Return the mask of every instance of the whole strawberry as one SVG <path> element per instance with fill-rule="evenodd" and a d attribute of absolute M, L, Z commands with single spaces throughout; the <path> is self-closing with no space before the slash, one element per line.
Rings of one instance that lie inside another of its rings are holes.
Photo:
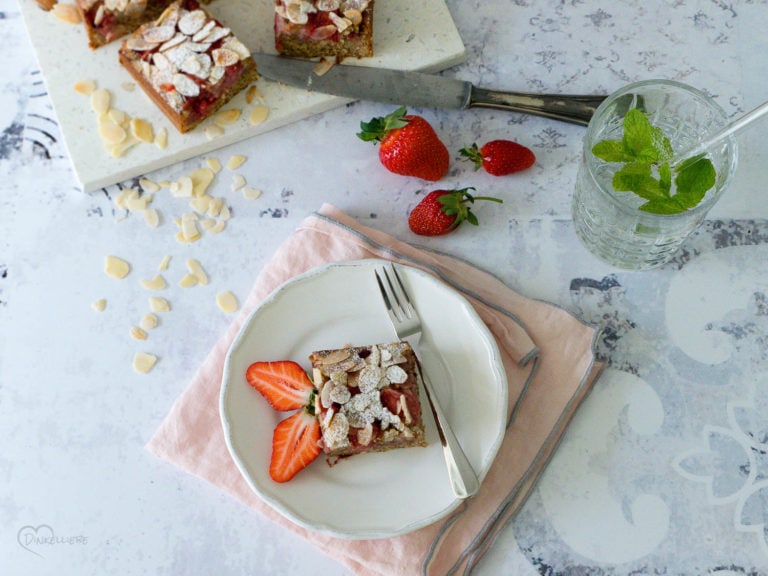
<path fill-rule="evenodd" d="M 487 200 L 502 203 L 501 199 L 489 197 L 474 197 L 468 192 L 475 189 L 470 187 L 458 190 L 436 190 L 429 193 L 410 213 L 408 222 L 411 230 L 417 234 L 427 236 L 435 236 L 447 234 L 456 229 L 462 222 L 467 221 L 475 226 L 479 222 L 469 206 L 477 200 Z"/>
<path fill-rule="evenodd" d="M 356 135 L 363 140 L 380 143 L 379 154 L 380 162 L 390 171 L 397 174 L 417 177 L 431 181 L 438 181 L 448 172 L 450 157 L 449 152 L 429 123 L 420 116 L 407 115 L 405 106 L 384 117 L 375 117 L 369 122 L 360 122 L 361 131 Z"/>
<path fill-rule="evenodd" d="M 460 155 L 474 162 L 476 171 L 481 167 L 490 174 L 497 176 L 507 175 L 524 170 L 532 166 L 536 159 L 534 153 L 526 147 L 510 140 L 499 139 L 488 142 L 478 149 L 477 144 L 460 149 Z"/>

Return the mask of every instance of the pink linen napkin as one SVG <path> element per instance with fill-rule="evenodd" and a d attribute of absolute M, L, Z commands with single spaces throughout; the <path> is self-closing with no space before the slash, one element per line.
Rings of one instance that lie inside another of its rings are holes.
<path fill-rule="evenodd" d="M 332 206 L 326 204 L 316 213 L 304 220 L 261 271 L 238 316 L 201 365 L 186 391 L 178 399 L 147 446 L 149 450 L 192 474 L 202 477 L 277 523 L 297 533 L 359 575 L 376 576 L 424 574 L 435 575 L 470 571 L 493 541 L 499 529 L 519 510 L 551 457 L 571 417 L 592 386 L 603 366 L 592 355 L 597 331 L 552 304 L 526 298 L 509 289 L 499 279 L 464 262 L 444 254 L 417 248 L 378 230 L 366 227 Z M 459 506 L 449 517 L 405 535 L 385 539 L 349 540 L 305 529 L 276 512 L 253 492 L 241 475 L 227 449 L 219 413 L 219 397 L 226 353 L 246 318 L 261 301 L 285 281 L 318 265 L 365 258 L 388 259 L 428 271 L 463 294 L 474 306 L 497 340 L 509 383 L 509 426 L 497 456 L 486 476 L 478 495 Z"/>

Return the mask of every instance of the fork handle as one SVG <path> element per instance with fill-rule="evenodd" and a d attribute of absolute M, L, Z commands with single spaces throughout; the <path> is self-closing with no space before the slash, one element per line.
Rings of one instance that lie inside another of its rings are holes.
<path fill-rule="evenodd" d="M 431 383 L 426 375 L 420 371 L 427 395 L 431 410 L 433 414 L 442 446 L 450 481 L 455 495 L 461 499 L 469 498 L 478 492 L 480 484 L 478 478 L 453 432 L 448 424 L 445 416 L 437 400 Z"/>

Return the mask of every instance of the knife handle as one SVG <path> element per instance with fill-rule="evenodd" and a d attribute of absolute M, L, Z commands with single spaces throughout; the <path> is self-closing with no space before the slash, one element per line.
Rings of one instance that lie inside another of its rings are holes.
<path fill-rule="evenodd" d="M 607 96 L 603 95 L 542 95 L 485 89 L 472 86 L 468 106 L 473 107 L 493 108 L 518 112 L 551 118 L 580 125 L 587 125 L 596 109 Z"/>

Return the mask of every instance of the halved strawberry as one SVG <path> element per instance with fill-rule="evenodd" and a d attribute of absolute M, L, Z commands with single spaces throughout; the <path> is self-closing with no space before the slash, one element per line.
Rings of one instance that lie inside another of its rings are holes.
<path fill-rule="evenodd" d="M 269 472 L 271 478 L 277 482 L 286 482 L 290 480 L 300 471 L 317 458 L 321 451 L 320 445 L 321 433 L 320 427 L 317 417 L 308 410 L 301 410 L 280 422 L 275 429 L 273 435 L 272 453 Z"/>
<path fill-rule="evenodd" d="M 297 362 L 286 360 L 279 361 L 257 362 L 250 365 L 246 372 L 246 379 L 248 383 L 259 391 L 276 410 L 287 411 L 305 407 L 309 405 L 314 387 L 311 381 L 302 367 Z"/>

